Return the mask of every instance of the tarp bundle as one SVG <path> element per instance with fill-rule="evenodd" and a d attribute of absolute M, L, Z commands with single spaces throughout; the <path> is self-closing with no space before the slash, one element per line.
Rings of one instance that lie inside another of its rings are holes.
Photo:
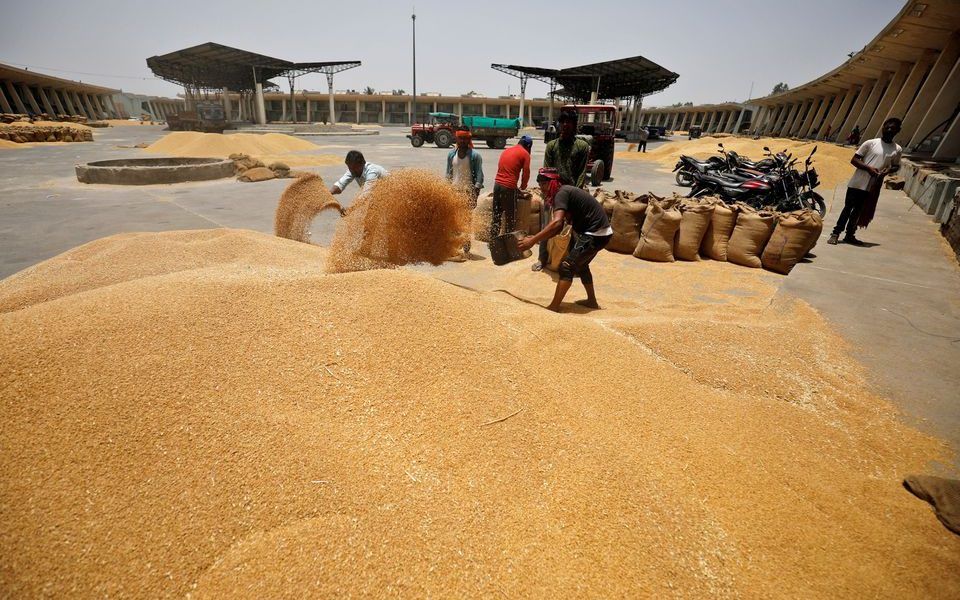
<path fill-rule="evenodd" d="M 663 200 L 652 197 L 649 201 L 641 231 L 640 240 L 633 253 L 635 257 L 658 262 L 671 262 L 675 260 L 673 252 L 675 238 L 680 225 L 681 217 L 680 211 L 675 208 L 675 200 Z"/>
<path fill-rule="evenodd" d="M 767 244 L 762 254 L 761 260 L 763 268 L 779 273 L 788 274 L 792 269 L 815 245 L 822 231 L 823 221 L 819 213 L 809 209 L 778 215 L 776 227 Z"/>
<path fill-rule="evenodd" d="M 679 209 L 681 213 L 681 221 L 674 251 L 675 257 L 680 260 L 695 261 L 700 260 L 699 250 L 705 234 L 710 224 L 714 210 L 714 204 L 710 201 L 705 202 L 695 199 L 685 199 L 679 203 Z"/>
<path fill-rule="evenodd" d="M 728 244 L 736 223 L 737 213 L 737 207 L 728 205 L 718 198 L 710 198 L 714 208 L 710 222 L 704 235 L 700 248 L 701 255 L 717 261 L 727 261 L 727 254 Z"/>
<path fill-rule="evenodd" d="M 760 268 L 762 264 L 761 258 L 764 248 L 771 236 L 776 225 L 776 214 L 768 211 L 760 211 L 741 203 L 738 207 L 738 214 L 735 227 L 728 244 L 727 257 L 729 262 L 753 268 Z"/>

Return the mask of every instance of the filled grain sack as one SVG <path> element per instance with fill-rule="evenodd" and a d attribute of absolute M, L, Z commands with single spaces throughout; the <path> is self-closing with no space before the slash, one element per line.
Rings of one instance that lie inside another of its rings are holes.
<path fill-rule="evenodd" d="M 276 178 L 276 175 L 273 171 L 266 167 L 254 167 L 243 172 L 238 178 L 240 182 L 260 182 Z"/>
<path fill-rule="evenodd" d="M 695 261 L 700 260 L 699 251 L 704 236 L 711 222 L 714 206 L 711 202 L 701 202 L 695 199 L 689 199 L 679 203 L 679 209 L 681 213 L 681 220 L 679 228 L 679 232 L 674 250 L 675 257 L 680 260 Z"/>
<path fill-rule="evenodd" d="M 648 207 L 648 203 L 636 201 L 638 202 L 617 202 L 612 212 L 611 224 L 614 234 L 605 249 L 613 252 L 629 254 L 635 250 L 640 240 L 640 235 L 645 213 Z"/>
<path fill-rule="evenodd" d="M 761 261 L 764 268 L 768 270 L 787 275 L 792 269 L 806 254 L 814 245 L 822 232 L 823 222 L 818 212 L 810 210 L 803 210 L 779 215 L 775 228 L 762 254 Z"/>
<path fill-rule="evenodd" d="M 729 239 L 735 227 L 737 215 L 737 207 L 728 205 L 716 198 L 713 202 L 714 209 L 708 226 L 700 246 L 700 255 L 719 261 L 727 261 L 727 252 Z"/>
<path fill-rule="evenodd" d="M 758 211 L 746 205 L 740 204 L 736 224 L 728 244 L 727 257 L 729 262 L 753 268 L 760 268 L 762 264 L 761 258 L 764 248 L 776 225 L 776 214 L 768 211 Z"/>
<path fill-rule="evenodd" d="M 649 201 L 641 231 L 640 239 L 633 253 L 634 256 L 642 259 L 660 262 L 671 262 L 675 260 L 673 252 L 675 238 L 680 225 L 681 213 L 673 206 L 673 202 L 654 198 Z"/>
<path fill-rule="evenodd" d="M 565 258 L 568 253 L 569 247 L 573 233 L 571 225 L 565 225 L 561 233 L 549 239 L 548 244 L 549 261 L 546 267 L 552 271 L 558 271 L 561 261 Z"/>
<path fill-rule="evenodd" d="M 489 232 L 492 221 L 493 192 L 478 196 L 476 207 L 472 210 L 472 221 L 473 235 L 478 241 L 489 242 L 490 238 Z"/>
<path fill-rule="evenodd" d="M 529 195 L 524 194 L 522 195 L 518 194 L 515 211 L 515 230 L 529 232 L 530 228 L 530 221 L 534 218 L 531 214 L 531 207 L 532 201 Z"/>

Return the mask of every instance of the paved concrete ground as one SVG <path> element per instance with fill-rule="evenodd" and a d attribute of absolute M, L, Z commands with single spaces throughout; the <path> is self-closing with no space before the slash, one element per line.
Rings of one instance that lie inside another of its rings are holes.
<path fill-rule="evenodd" d="M 876 387 L 899 405 L 909 421 L 960 446 L 960 328 L 960 270 L 931 221 L 900 192 L 885 192 L 875 222 L 862 236 L 873 247 L 827 246 L 823 238 L 812 263 L 799 265 L 785 281 L 780 293 L 796 295 L 814 305 L 854 346 L 857 357 L 871 370 Z M 213 182 L 139 187 L 88 186 L 77 182 L 72 169 L 77 162 L 145 156 L 142 150 L 121 147 L 155 140 L 164 134 L 159 127 L 120 127 L 95 131 L 95 142 L 0 151 L 0 278 L 86 242 L 119 232 L 205 228 L 223 226 L 270 232 L 277 199 L 289 181 L 279 180 L 246 185 L 231 179 Z M 385 128 L 379 136 L 331 137 L 311 140 L 322 147 L 316 152 L 343 155 L 352 147 L 361 150 L 369 160 L 389 168 L 420 167 L 443 173 L 447 151 L 431 146 L 413 149 L 401 129 Z M 614 178 L 606 187 L 666 194 L 676 190 L 672 177 L 646 162 L 615 163 Z M 316 243 L 329 244 L 337 217 L 322 214 L 312 229 Z M 480 146 L 490 190 L 499 152 Z M 827 215 L 827 226 L 833 226 L 844 192 L 824 192 L 826 199 L 839 205 Z M 312 168 L 330 183 L 344 171 L 343 166 Z M 541 164 L 544 145 L 537 139 L 532 164 Z M 348 205 L 357 193 L 354 185 L 341 198 Z"/>

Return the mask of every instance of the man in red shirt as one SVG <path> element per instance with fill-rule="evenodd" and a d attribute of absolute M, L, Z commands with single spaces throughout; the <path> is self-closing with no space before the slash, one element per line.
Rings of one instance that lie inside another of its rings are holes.
<path fill-rule="evenodd" d="M 491 241 L 500 235 L 501 223 L 506 216 L 506 226 L 504 230 L 508 233 L 514 231 L 516 224 L 516 213 L 518 186 L 518 178 L 520 182 L 519 189 L 523 190 L 527 188 L 530 172 L 531 152 L 533 141 L 530 136 L 524 135 L 520 139 L 517 145 L 502 152 L 499 159 L 498 169 L 493 190 L 493 202 L 490 235 Z"/>

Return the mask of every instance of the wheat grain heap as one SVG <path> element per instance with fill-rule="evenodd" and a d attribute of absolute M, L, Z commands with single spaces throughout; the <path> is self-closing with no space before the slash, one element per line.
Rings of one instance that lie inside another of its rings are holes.
<path fill-rule="evenodd" d="M 232 154 L 245 154 L 253 156 L 265 163 L 281 161 L 290 166 L 318 166 L 342 164 L 342 157 L 329 154 L 307 154 L 307 152 L 316 152 L 322 149 L 309 141 L 289 135 L 273 133 L 263 134 L 252 134 L 236 133 L 226 134 L 191 132 L 171 132 L 148 146 L 145 150 L 149 153 L 180 157 L 228 157 Z"/>
<path fill-rule="evenodd" d="M 939 524 L 927 506 L 900 488 L 900 478 L 945 455 L 943 445 L 901 424 L 888 403 L 869 392 L 863 374 L 822 318 L 803 304 L 774 302 L 770 274 L 710 261 L 665 269 L 625 256 L 601 253 L 599 268 L 623 267 L 601 289 L 612 307 L 599 316 L 553 314 L 497 292 L 476 293 L 403 268 L 327 275 L 321 248 L 247 231 L 217 230 L 116 236 L 88 244 L 0 281 L 0 588 L 8 596 L 402 597 L 957 597 L 960 592 L 960 540 Z M 498 269 L 496 285 L 519 291 L 511 281 L 531 281 L 527 264 Z M 735 287 L 727 305 L 691 300 L 691 290 L 725 289 Z M 550 278 L 538 277 L 529 294 L 549 297 Z M 583 368 L 569 367 L 575 353 Z"/>
<path fill-rule="evenodd" d="M 359 196 L 337 228 L 330 250 L 328 269 L 332 272 L 344 272 L 378 268 L 386 268 L 422 262 L 438 265 L 456 254 L 469 238 L 471 227 L 471 216 L 467 197 L 459 192 L 440 176 L 421 169 L 402 169 L 378 181 L 369 190 Z"/>

